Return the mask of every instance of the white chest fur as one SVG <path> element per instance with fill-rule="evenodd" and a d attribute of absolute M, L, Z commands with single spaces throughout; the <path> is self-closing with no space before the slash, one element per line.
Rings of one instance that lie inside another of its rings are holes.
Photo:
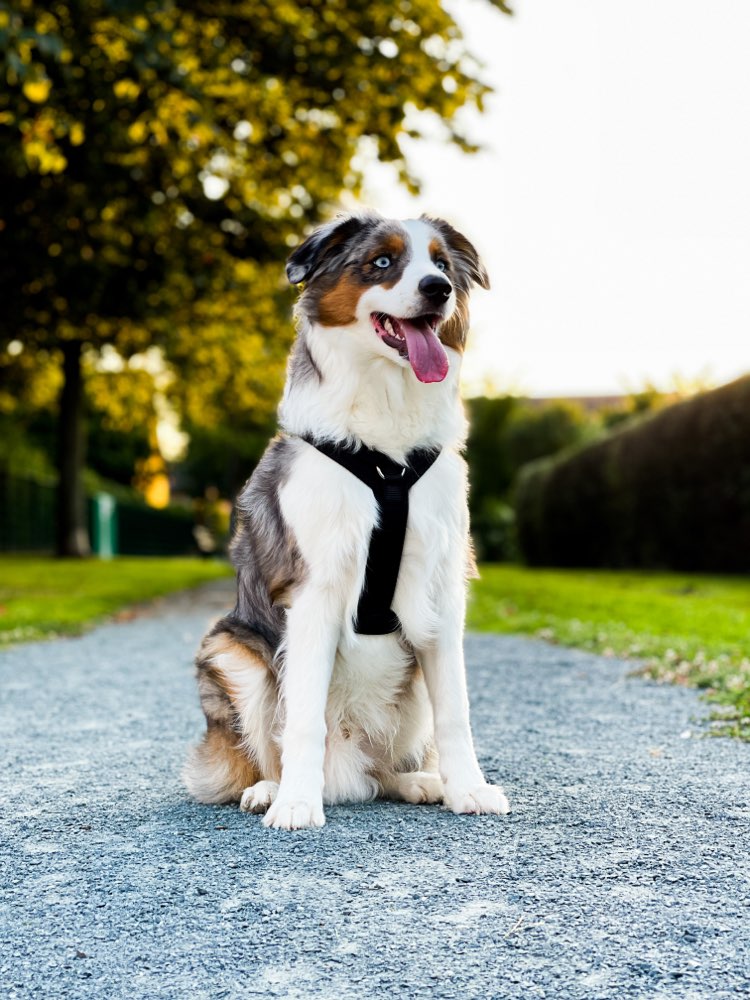
<path fill-rule="evenodd" d="M 289 379 L 280 410 L 280 425 L 290 433 L 301 434 L 312 432 L 338 440 L 360 440 L 400 461 L 411 448 L 431 446 L 459 448 L 465 439 L 466 423 L 458 394 L 460 356 L 449 348 L 450 370 L 444 382 L 428 386 L 419 383 L 411 371 L 370 353 L 369 339 L 373 336 L 369 324 L 363 344 L 352 330 L 310 327 L 303 335 L 312 356 L 320 370 L 326 372 L 323 381 Z"/>
<path fill-rule="evenodd" d="M 463 600 L 456 598 L 456 582 L 461 591 L 465 577 L 468 525 L 465 466 L 458 453 L 446 450 L 410 491 L 407 530 L 393 608 L 402 624 L 406 644 L 397 635 L 371 636 L 355 634 L 353 622 L 364 579 L 370 538 L 379 511 L 371 490 L 345 469 L 304 442 L 299 442 L 291 473 L 280 493 L 282 512 L 293 533 L 308 572 L 302 585 L 323 616 L 338 622 L 339 634 L 326 708 L 327 736 L 325 795 L 328 801 L 369 797 L 374 788 L 366 776 L 373 759 L 390 766 L 404 760 L 416 745 L 424 744 L 431 730 L 431 714 L 423 683 L 411 684 L 414 672 L 414 651 L 429 645 L 446 616 L 463 614 Z"/>
<path fill-rule="evenodd" d="M 331 615 L 341 623 L 341 649 L 355 649 L 359 640 L 351 627 L 364 580 L 370 538 L 379 511 L 372 491 L 352 474 L 308 444 L 300 442 L 290 476 L 280 492 L 281 509 L 291 529 L 308 571 L 303 586 L 314 589 Z M 409 491 L 409 516 L 394 606 L 408 641 L 418 648 L 429 642 L 455 593 L 455 580 L 463 581 L 465 574 L 468 528 L 465 463 L 457 453 L 445 449 L 431 468 Z"/>

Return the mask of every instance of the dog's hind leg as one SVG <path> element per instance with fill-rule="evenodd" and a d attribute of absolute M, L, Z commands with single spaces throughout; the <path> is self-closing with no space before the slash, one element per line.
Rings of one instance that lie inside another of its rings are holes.
<path fill-rule="evenodd" d="M 200 698 L 208 727 L 202 741 L 191 753 L 183 771 L 183 779 L 188 790 L 197 800 L 206 803 L 238 802 L 247 788 L 263 781 L 278 781 L 280 770 L 278 751 L 272 734 L 277 701 L 275 680 L 269 668 L 271 654 L 260 637 L 256 640 L 246 635 L 239 639 L 234 630 L 220 622 L 204 640 L 196 660 Z"/>

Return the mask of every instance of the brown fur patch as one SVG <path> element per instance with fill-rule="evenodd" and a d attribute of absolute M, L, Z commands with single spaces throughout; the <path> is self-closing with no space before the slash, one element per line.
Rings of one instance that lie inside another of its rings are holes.
<path fill-rule="evenodd" d="M 399 257 L 403 255 L 406 246 L 404 237 L 397 232 L 391 232 L 384 237 L 379 243 L 378 250 L 393 257 Z"/>
<path fill-rule="evenodd" d="M 442 324 L 439 333 L 439 338 L 444 344 L 462 354 L 465 347 L 469 321 L 468 302 L 468 295 L 460 289 L 456 289 L 457 302 L 455 311 L 449 320 Z"/>
<path fill-rule="evenodd" d="M 253 763 L 241 748 L 239 735 L 221 726 L 213 725 L 207 729 L 201 742 L 192 753 L 185 768 L 184 779 L 189 791 L 198 801 L 206 803 L 224 803 L 238 801 L 244 789 L 256 783 L 261 777 Z"/>
<path fill-rule="evenodd" d="M 325 326 L 345 326 L 353 322 L 356 317 L 356 308 L 360 297 L 364 291 L 366 286 L 355 281 L 352 277 L 346 275 L 341 278 L 339 282 L 319 299 L 317 309 L 318 321 Z"/>
<path fill-rule="evenodd" d="M 202 658 L 209 659 L 224 653 L 229 653 L 239 656 L 245 655 L 249 652 L 246 647 L 238 641 L 224 632 L 211 633 L 204 638 L 199 655 Z"/>
<path fill-rule="evenodd" d="M 445 249 L 441 240 L 437 238 L 433 238 L 430 242 L 428 247 L 430 256 L 433 258 L 440 254 L 445 254 Z"/>

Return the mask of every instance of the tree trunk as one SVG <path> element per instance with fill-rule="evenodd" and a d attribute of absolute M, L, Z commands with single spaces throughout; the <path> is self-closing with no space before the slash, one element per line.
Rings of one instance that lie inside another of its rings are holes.
<path fill-rule="evenodd" d="M 84 557 L 90 555 L 90 546 L 83 478 L 85 450 L 85 438 L 81 357 L 82 345 L 80 341 L 66 341 L 62 343 L 64 380 L 60 398 L 58 423 L 59 431 L 57 514 L 57 555 L 67 557 Z"/>

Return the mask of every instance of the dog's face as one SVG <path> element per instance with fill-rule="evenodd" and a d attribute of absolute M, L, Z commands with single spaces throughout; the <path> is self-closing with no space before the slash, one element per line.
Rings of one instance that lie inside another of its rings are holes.
<path fill-rule="evenodd" d="M 290 256 L 286 272 L 291 283 L 305 285 L 298 308 L 310 323 L 356 340 L 364 349 L 388 358 L 396 365 L 410 366 L 421 383 L 443 381 L 451 365 L 445 347 L 462 352 L 468 325 L 468 295 L 473 283 L 489 288 L 488 276 L 472 244 L 444 220 L 425 217 L 401 222 L 369 215 L 344 218 L 319 228 Z"/>

